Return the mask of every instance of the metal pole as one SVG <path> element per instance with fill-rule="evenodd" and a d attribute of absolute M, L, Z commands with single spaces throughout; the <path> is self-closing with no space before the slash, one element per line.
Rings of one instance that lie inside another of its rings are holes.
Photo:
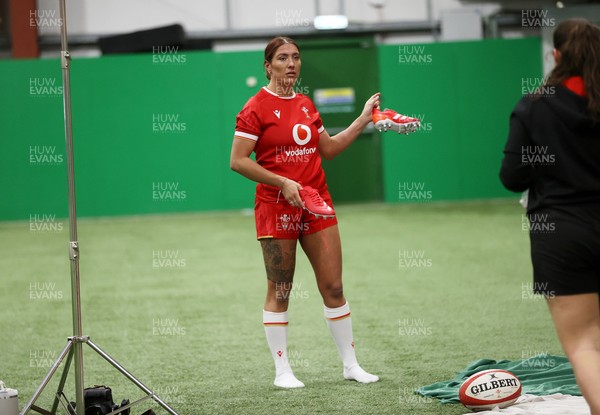
<path fill-rule="evenodd" d="M 64 395 L 64 386 L 67 380 L 68 374 L 73 357 L 73 348 L 71 348 L 69 352 L 59 384 L 57 391 L 55 395 L 55 399 L 52 408 L 50 412 L 55 414 L 58 408 L 60 401 L 60 397 Z M 71 340 L 68 341 L 71 343 Z"/>
<path fill-rule="evenodd" d="M 63 83 L 63 97 L 67 168 L 68 190 L 69 224 L 70 235 L 69 250 L 71 277 L 72 311 L 73 319 L 73 332 L 74 340 L 73 344 L 75 379 L 76 415 L 84 415 L 84 372 L 82 342 L 81 343 L 82 330 L 79 264 L 79 248 L 77 237 L 76 205 L 74 171 L 74 164 L 72 126 L 71 96 L 70 81 L 70 55 L 68 51 L 67 30 L 66 0 L 60 0 L 61 32 L 61 60 Z"/>
<path fill-rule="evenodd" d="M 64 384 L 68 375 L 71 360 L 74 360 L 75 374 L 75 388 L 76 402 L 75 415 L 85 415 L 84 382 L 83 344 L 86 343 L 99 354 L 161 406 L 172 415 L 179 415 L 175 411 L 119 364 L 90 341 L 88 336 L 82 336 L 82 323 L 79 264 L 79 247 L 77 239 L 77 231 L 74 162 L 72 127 L 71 95 L 70 80 L 70 66 L 71 58 L 68 50 L 66 21 L 67 21 L 65 0 L 60 0 L 61 32 L 61 60 L 63 87 L 64 118 L 66 149 L 68 193 L 69 227 L 70 233 L 69 252 L 71 276 L 72 309 L 73 323 L 73 336 L 69 338 L 68 343 L 31 399 L 20 414 L 27 415 L 31 409 L 41 414 L 55 415 L 58 404 L 63 402 L 58 397 L 63 394 Z M 67 354 L 69 356 L 62 376 L 51 412 L 38 407 L 34 405 Z M 146 399 L 140 399 L 127 406 L 128 408 Z"/>
<path fill-rule="evenodd" d="M 57 360 L 55 362 L 52 366 L 40 385 L 30 400 L 25 406 L 20 413 L 22 415 L 26 415 L 30 411 L 48 383 L 49 383 L 52 377 L 57 370 L 64 359 L 71 352 L 72 348 L 72 342 L 70 338 L 65 347 L 58 356 Z"/>

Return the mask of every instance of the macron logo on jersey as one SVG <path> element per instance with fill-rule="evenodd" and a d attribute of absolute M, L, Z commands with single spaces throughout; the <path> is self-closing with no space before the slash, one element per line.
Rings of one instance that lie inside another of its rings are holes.
<path fill-rule="evenodd" d="M 278 117 L 276 118 L 280 119 L 280 110 L 274 110 L 273 113 Z"/>

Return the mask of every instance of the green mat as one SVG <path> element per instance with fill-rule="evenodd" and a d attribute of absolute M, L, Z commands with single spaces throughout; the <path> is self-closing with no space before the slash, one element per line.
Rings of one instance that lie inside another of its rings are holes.
<path fill-rule="evenodd" d="M 461 384 L 470 376 L 480 371 L 491 369 L 501 369 L 509 371 L 518 377 L 521 382 L 523 394 L 542 395 L 548 395 L 556 393 L 561 393 L 567 395 L 582 395 L 576 383 L 572 367 L 566 357 L 543 354 L 517 361 L 481 359 L 472 363 L 464 370 L 458 373 L 455 378 L 447 381 L 437 382 L 420 388 L 415 391 L 422 396 L 440 399 L 442 403 L 459 403 L 458 392 Z"/>

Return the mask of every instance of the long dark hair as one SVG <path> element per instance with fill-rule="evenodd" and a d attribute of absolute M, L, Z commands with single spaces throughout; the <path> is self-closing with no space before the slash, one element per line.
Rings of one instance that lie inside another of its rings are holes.
<path fill-rule="evenodd" d="M 592 118 L 596 122 L 600 122 L 600 28 L 586 19 L 578 18 L 563 21 L 557 27 L 553 35 L 554 48 L 560 52 L 560 57 L 555 67 L 551 72 L 546 82 L 547 85 L 559 85 L 568 78 L 574 76 L 581 76 L 584 81 L 588 102 L 588 109 Z"/>
<path fill-rule="evenodd" d="M 300 50 L 296 42 L 292 39 L 288 37 L 281 36 L 277 36 L 270 41 L 267 45 L 264 52 L 264 63 L 270 63 L 273 59 L 276 52 L 279 47 L 285 44 L 290 44 L 294 45 Z M 270 81 L 271 77 L 270 74 L 266 71 L 266 76 Z"/>

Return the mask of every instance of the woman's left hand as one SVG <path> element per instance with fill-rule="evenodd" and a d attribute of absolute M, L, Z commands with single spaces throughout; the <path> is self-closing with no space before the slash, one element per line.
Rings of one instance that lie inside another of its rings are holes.
<path fill-rule="evenodd" d="M 361 114 L 361 118 L 363 118 L 367 119 L 371 122 L 373 108 L 379 108 L 380 104 L 380 92 L 377 92 L 368 99 L 365 104 L 363 110 Z"/>

